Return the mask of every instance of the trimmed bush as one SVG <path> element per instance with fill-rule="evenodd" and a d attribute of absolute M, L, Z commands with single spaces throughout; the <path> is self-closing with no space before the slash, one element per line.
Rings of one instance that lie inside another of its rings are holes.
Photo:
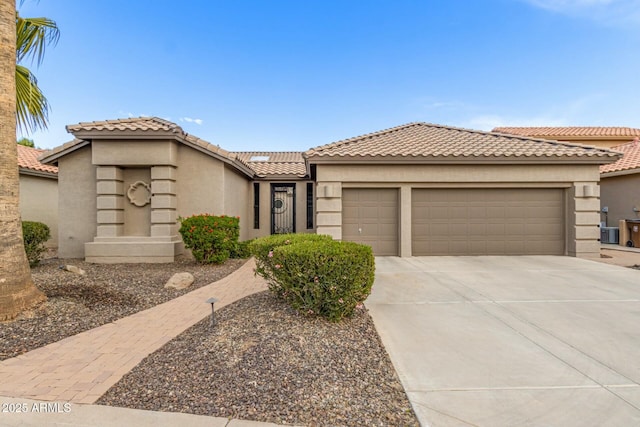
<path fill-rule="evenodd" d="M 369 294 L 374 280 L 375 262 L 371 247 L 351 242 L 344 242 L 328 240 L 310 241 L 276 247 L 273 251 L 271 262 L 273 279 L 277 285 L 277 293 L 294 308 L 304 314 L 322 316 L 333 322 L 339 321 L 343 318 L 351 316 L 358 305 L 363 303 Z"/>
<path fill-rule="evenodd" d="M 233 249 L 230 254 L 230 258 L 237 259 L 245 259 L 250 257 L 251 253 L 249 249 L 249 245 L 251 241 L 241 241 L 237 243 Z"/>
<path fill-rule="evenodd" d="M 331 236 L 306 233 L 291 233 L 289 234 L 276 234 L 255 239 L 249 243 L 249 250 L 256 260 L 256 273 L 266 279 L 270 290 L 280 297 L 279 286 L 275 281 L 272 272 L 272 262 L 273 250 L 278 247 L 298 243 L 310 241 L 332 241 Z"/>
<path fill-rule="evenodd" d="M 186 248 L 191 249 L 193 255 L 197 262 L 202 263 L 211 263 L 220 264 L 225 262 L 238 245 L 239 231 L 239 218 L 222 215 L 218 216 L 207 214 L 202 214 L 179 219 L 181 226 L 179 230 Z"/>
<path fill-rule="evenodd" d="M 41 259 L 42 254 L 46 251 L 45 242 L 50 239 L 50 228 L 45 224 L 40 222 L 28 221 L 22 221 L 22 228 L 24 241 L 24 245 L 28 260 L 31 267 L 38 265 Z"/>

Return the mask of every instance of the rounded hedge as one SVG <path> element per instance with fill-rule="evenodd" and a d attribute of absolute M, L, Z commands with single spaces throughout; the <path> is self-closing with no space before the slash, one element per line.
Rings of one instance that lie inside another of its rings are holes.
<path fill-rule="evenodd" d="M 239 217 L 232 217 L 224 215 L 218 216 L 208 214 L 192 215 L 186 218 L 179 218 L 181 225 L 179 231 L 186 248 L 190 249 L 197 262 L 202 263 L 210 263 L 223 264 L 238 247 L 239 229 Z"/>
<path fill-rule="evenodd" d="M 276 234 L 255 239 L 249 243 L 249 251 L 255 257 L 256 263 L 256 274 L 266 279 L 270 290 L 280 296 L 279 291 L 279 287 L 273 278 L 272 267 L 272 262 L 273 250 L 278 247 L 282 246 L 295 244 L 303 242 L 324 241 L 332 241 L 331 236 L 325 235 L 320 235 L 308 233 L 289 233 L 287 234 Z"/>
<path fill-rule="evenodd" d="M 371 247 L 356 243 L 319 239 L 280 246 L 273 249 L 270 261 L 272 277 L 277 287 L 276 292 L 296 309 L 305 314 L 322 316 L 331 321 L 338 321 L 353 314 L 357 306 L 363 303 L 370 293 L 374 279 L 375 262 Z"/>

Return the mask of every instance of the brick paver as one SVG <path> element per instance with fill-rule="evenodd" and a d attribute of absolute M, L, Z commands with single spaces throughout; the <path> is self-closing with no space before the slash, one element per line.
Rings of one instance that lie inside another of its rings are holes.
<path fill-rule="evenodd" d="M 93 403 L 112 386 L 148 355 L 194 324 L 211 314 L 211 306 L 205 302 L 209 297 L 216 297 L 219 301 L 214 305 L 217 310 L 243 297 L 267 289 L 265 281 L 254 275 L 254 263 L 253 258 L 235 272 L 225 278 L 155 307 L 91 330 L 87 331 L 4 361 L 0 362 L 0 396 L 6 396 L 51 401 L 57 400 L 78 403 Z"/>

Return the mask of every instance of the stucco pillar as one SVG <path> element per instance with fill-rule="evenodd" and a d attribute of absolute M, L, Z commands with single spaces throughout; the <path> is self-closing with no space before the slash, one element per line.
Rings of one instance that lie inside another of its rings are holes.
<path fill-rule="evenodd" d="M 331 236 L 336 240 L 342 240 L 342 188 L 340 182 L 318 182 L 316 189 L 316 219 L 317 221 L 316 234 L 326 234 Z"/>
<path fill-rule="evenodd" d="M 599 257 L 600 251 L 600 244 L 599 240 L 600 234 L 599 226 L 600 218 L 600 189 L 596 182 L 584 182 L 575 184 L 569 191 L 569 214 L 570 220 L 568 225 L 569 231 L 568 253 L 573 256 L 585 258 Z"/>
<path fill-rule="evenodd" d="M 97 188 L 97 237 L 115 237 L 123 235 L 124 225 L 124 199 L 123 172 L 120 167 L 112 166 L 98 166 L 96 170 Z"/>
<path fill-rule="evenodd" d="M 410 185 L 403 185 L 400 189 L 400 213 L 399 211 L 400 219 L 400 230 L 399 255 L 402 257 L 408 257 L 412 256 L 412 199 L 412 190 Z"/>
<path fill-rule="evenodd" d="M 176 168 L 173 166 L 153 166 L 151 169 L 151 237 L 174 237 L 178 235 L 177 214 L 176 177 Z"/>

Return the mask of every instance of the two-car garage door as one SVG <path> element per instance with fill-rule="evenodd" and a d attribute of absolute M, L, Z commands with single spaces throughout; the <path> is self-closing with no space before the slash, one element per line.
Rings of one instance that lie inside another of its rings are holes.
<path fill-rule="evenodd" d="M 556 188 L 519 189 L 424 189 L 414 188 L 411 192 L 411 243 L 413 255 L 520 255 L 542 254 L 564 255 L 565 238 L 564 211 L 564 190 Z M 370 244 L 376 255 L 398 255 L 399 239 L 399 208 L 398 189 L 343 189 L 343 239 Z"/>
<path fill-rule="evenodd" d="M 538 255 L 543 254 L 560 255 L 564 254 L 564 201 L 562 189 L 413 189 L 412 194 L 412 255 Z"/>

